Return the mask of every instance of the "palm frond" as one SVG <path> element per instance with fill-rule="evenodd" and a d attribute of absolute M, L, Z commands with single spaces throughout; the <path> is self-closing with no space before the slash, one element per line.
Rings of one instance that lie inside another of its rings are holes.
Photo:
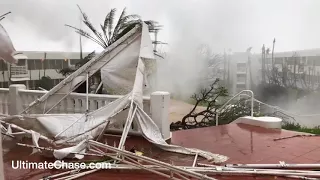
<path fill-rule="evenodd" d="M 135 20 L 140 19 L 140 16 L 136 14 L 130 14 L 132 15 L 127 15 L 121 18 L 122 23 L 126 23 L 131 20 Z"/>
<path fill-rule="evenodd" d="M 121 24 L 121 19 L 126 16 L 126 9 L 125 7 L 122 11 L 120 16 L 114 29 L 115 31 L 120 28 Z"/>
<path fill-rule="evenodd" d="M 106 24 L 105 22 L 104 27 L 108 29 L 108 33 L 109 39 L 110 39 L 112 35 L 114 20 L 116 11 L 115 7 L 114 9 L 111 9 L 111 10 L 108 14 L 106 18 L 107 20 L 108 18 L 108 23 Z"/>
<path fill-rule="evenodd" d="M 103 25 L 101 23 L 100 26 L 103 32 L 104 36 L 104 37 L 107 43 L 109 40 L 109 38 L 107 34 L 106 35 L 106 31 Z"/>
<path fill-rule="evenodd" d="M 71 28 L 75 30 L 76 33 L 80 34 L 80 35 L 85 37 L 91 40 L 99 45 L 103 47 L 105 47 L 100 41 L 93 37 L 87 32 L 83 30 L 70 25 L 64 25 Z"/>
<path fill-rule="evenodd" d="M 97 31 L 90 21 L 87 15 L 85 15 L 87 14 L 83 12 L 79 6 L 78 6 L 80 11 L 82 15 L 84 24 L 91 30 L 103 46 L 105 49 L 107 46 L 107 45 L 105 41 L 102 36 L 102 34 Z"/>
<path fill-rule="evenodd" d="M 122 30 L 126 29 L 125 24 L 129 22 L 129 20 L 132 20 L 133 21 L 140 18 L 140 16 L 138 15 L 133 14 L 131 15 L 126 15 L 126 8 L 124 8 L 121 14 L 113 31 L 113 35 L 111 35 L 115 37 L 119 35 L 122 31 Z M 114 41 L 115 38 L 112 40 Z"/>
<path fill-rule="evenodd" d="M 115 9 L 111 9 L 109 13 L 106 15 L 103 25 L 100 25 L 102 30 L 104 34 L 105 39 L 107 44 L 109 45 L 109 42 L 112 34 L 114 17 L 115 15 L 116 9 L 114 8 Z"/>
<path fill-rule="evenodd" d="M 117 33 L 113 35 L 113 41 L 116 41 L 120 38 L 127 33 L 136 26 L 137 23 L 129 23 L 131 24 L 127 24 L 126 26 L 122 26 L 124 27 Z"/>

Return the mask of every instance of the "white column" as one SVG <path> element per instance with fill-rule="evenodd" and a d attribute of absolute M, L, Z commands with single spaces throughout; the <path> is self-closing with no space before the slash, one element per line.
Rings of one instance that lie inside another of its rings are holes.
<path fill-rule="evenodd" d="M 159 128 L 165 140 L 169 140 L 171 138 L 170 125 L 169 115 L 170 97 L 170 93 L 168 92 L 156 91 L 151 94 L 150 99 L 151 113 L 151 117 Z"/>
<path fill-rule="evenodd" d="M 19 90 L 26 89 L 26 86 L 22 84 L 13 84 L 9 86 L 9 115 L 18 115 L 21 111 L 22 113 L 23 108 L 21 99 L 19 94 Z"/>

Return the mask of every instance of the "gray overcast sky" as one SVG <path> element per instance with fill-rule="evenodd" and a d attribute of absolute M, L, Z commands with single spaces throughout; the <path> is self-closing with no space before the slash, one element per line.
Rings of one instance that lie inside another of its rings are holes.
<path fill-rule="evenodd" d="M 71 29 L 64 26 L 64 24 L 79 26 L 79 12 L 76 3 L 86 12 L 94 24 L 98 26 L 103 20 L 108 11 L 112 8 L 118 8 L 118 14 L 124 6 L 129 14 L 140 14 L 145 21 L 150 19 L 158 21 L 165 27 L 160 34 L 160 40 L 170 43 L 167 50 L 180 49 L 181 53 L 187 47 L 193 47 L 202 44 L 209 44 L 214 52 L 221 52 L 225 49 L 231 49 L 235 51 L 244 51 L 252 45 L 254 52 L 259 52 L 263 43 L 271 48 L 273 37 L 277 39 L 275 51 L 287 51 L 301 49 L 320 48 L 320 0 L 314 0 L 130 0 L 56 0 L 52 1 L 46 0 L 0 0 L 0 14 L 10 11 L 13 13 L 1 22 L 8 32 L 17 50 L 25 50 L 78 51 L 79 44 L 77 35 Z M 98 46 L 88 40 L 83 43 L 85 51 L 99 50 Z"/>

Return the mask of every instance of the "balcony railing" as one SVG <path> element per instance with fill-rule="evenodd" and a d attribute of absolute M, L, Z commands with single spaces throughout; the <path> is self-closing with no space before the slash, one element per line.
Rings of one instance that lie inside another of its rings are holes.
<path fill-rule="evenodd" d="M 10 73 L 12 78 L 17 78 L 28 77 L 29 75 L 29 71 L 27 70 L 27 66 L 11 66 Z"/>

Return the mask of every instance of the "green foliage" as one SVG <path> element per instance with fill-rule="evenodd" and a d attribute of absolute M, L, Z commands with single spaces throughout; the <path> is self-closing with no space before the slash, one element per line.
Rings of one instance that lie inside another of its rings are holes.
<path fill-rule="evenodd" d="M 225 108 L 222 113 L 219 114 L 219 125 L 228 124 L 241 117 L 247 116 L 251 115 L 251 101 L 250 101 L 247 99 L 240 99 L 242 100 L 237 100 L 233 103 Z M 254 114 L 253 114 L 255 117 L 260 116 L 262 115 L 257 113 L 256 114 L 258 106 L 254 106 L 253 110 Z"/>
<path fill-rule="evenodd" d="M 95 51 L 93 51 L 77 63 L 76 62 L 75 68 L 73 68 L 67 67 L 60 70 L 59 69 L 59 73 L 66 77 L 67 76 L 71 74 L 77 70 L 77 69 L 85 64 L 92 59 L 95 55 Z"/>
<path fill-rule="evenodd" d="M 79 6 L 78 6 L 83 18 L 83 22 L 92 33 L 92 34 L 82 29 L 80 29 L 70 25 L 65 25 L 75 30 L 75 32 L 87 38 L 96 43 L 105 49 L 116 41 L 132 29 L 137 25 L 141 25 L 142 20 L 141 20 L 139 15 L 131 14 L 127 15 L 126 8 L 123 9 L 117 21 L 115 19 L 117 9 L 113 8 L 109 12 L 106 16 L 104 22 L 100 24 L 100 28 L 102 32 L 99 32 L 99 30 L 93 26 L 86 13 L 83 12 Z M 160 27 L 156 21 L 148 20 L 150 21 L 142 21 L 147 24 L 150 32 L 154 32 L 160 30 L 159 27 Z M 152 43 L 159 44 L 166 44 L 159 41 Z"/>
<path fill-rule="evenodd" d="M 115 22 L 116 9 L 115 8 L 111 9 L 109 13 L 106 16 L 104 22 L 100 26 L 102 33 L 100 32 L 93 26 L 86 13 L 83 12 L 79 6 L 78 6 L 83 18 L 83 22 L 93 34 L 93 36 L 85 30 L 81 29 L 75 27 L 70 25 L 65 25 L 71 28 L 75 29 L 76 33 L 80 34 L 80 35 L 85 37 L 96 43 L 105 49 L 106 48 L 116 41 L 121 37 L 127 32 L 131 30 L 136 24 L 140 23 L 139 16 L 135 14 L 127 15 L 126 10 L 126 8 L 123 9 L 118 20 Z"/>
<path fill-rule="evenodd" d="M 223 124 L 227 124 L 235 120 L 240 117 L 247 116 L 251 114 L 251 103 L 246 99 L 236 100 L 229 104 L 233 104 L 228 106 L 223 109 L 218 109 L 231 97 L 228 97 L 228 93 L 226 88 L 218 85 L 218 79 L 212 84 L 211 84 L 209 88 L 204 88 L 199 91 L 199 93 L 193 94 L 192 98 L 194 102 L 194 108 L 179 121 L 170 125 L 171 130 L 188 129 L 202 127 L 213 126 L 216 124 L 216 120 L 217 110 L 219 110 L 219 125 Z M 196 112 L 196 107 L 201 105 L 207 107 L 200 112 Z M 259 116 L 259 114 L 254 114 L 255 116 Z M 255 106 L 254 110 L 257 108 Z"/>
<path fill-rule="evenodd" d="M 67 76 L 71 74 L 76 70 L 68 67 L 67 67 L 65 68 L 64 68 L 60 70 L 59 69 L 59 73 L 66 77 Z"/>
<path fill-rule="evenodd" d="M 299 123 L 289 122 L 284 122 L 282 126 L 282 130 L 283 129 L 294 131 L 309 133 L 314 134 L 320 134 L 320 127 L 318 126 L 313 128 L 309 128 L 301 126 Z"/>
<path fill-rule="evenodd" d="M 285 104 L 289 104 L 292 102 L 290 101 L 295 101 L 300 98 L 310 93 L 310 91 L 306 89 L 301 89 L 295 88 L 285 87 L 275 84 L 260 84 L 257 88 L 255 92 L 255 98 L 259 100 L 268 104 L 276 105 L 274 104 L 280 102 L 281 102 L 280 106 Z"/>
<path fill-rule="evenodd" d="M 40 80 L 36 85 L 38 87 L 45 88 L 43 89 L 49 90 L 54 87 L 53 80 L 48 76 L 43 76 Z"/>
<path fill-rule="evenodd" d="M 96 54 L 94 50 L 93 52 L 89 53 L 87 56 L 82 59 L 77 63 L 76 64 L 76 69 L 80 68 L 82 66 L 92 59 Z"/>

